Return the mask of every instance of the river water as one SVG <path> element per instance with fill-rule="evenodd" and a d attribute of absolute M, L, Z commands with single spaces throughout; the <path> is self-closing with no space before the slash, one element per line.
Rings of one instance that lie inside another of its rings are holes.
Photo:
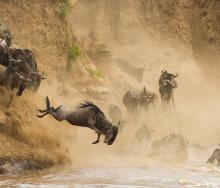
<path fill-rule="evenodd" d="M 180 188 L 220 188 L 220 171 L 217 167 L 211 166 L 186 166 L 184 167 L 149 167 L 126 168 L 122 167 L 118 168 L 77 168 L 71 169 L 61 172 L 56 173 L 52 173 L 45 175 L 23 176 L 18 177 L 14 176 L 12 177 L 8 177 L 2 176 L 0 180 L 0 187 L 10 187 L 33 188 L 64 188 L 68 187 L 73 188 L 104 188 L 102 187 L 111 188 Z"/>

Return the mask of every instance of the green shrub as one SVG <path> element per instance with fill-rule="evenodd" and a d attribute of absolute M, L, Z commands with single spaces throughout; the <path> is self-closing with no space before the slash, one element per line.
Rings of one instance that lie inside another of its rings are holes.
<path fill-rule="evenodd" d="M 64 20 L 66 17 L 71 11 L 73 7 L 73 6 L 70 1 L 71 0 L 65 0 L 60 3 L 58 5 L 57 11 L 56 11 L 59 16 L 61 20 Z"/>
<path fill-rule="evenodd" d="M 81 55 L 81 50 L 78 44 L 74 44 L 76 45 L 71 46 L 68 51 L 68 58 L 67 67 L 67 71 L 69 71 L 72 67 L 74 62 L 78 61 L 77 60 Z"/>
<path fill-rule="evenodd" d="M 68 59 L 72 61 L 76 61 L 80 56 L 81 54 L 81 50 L 78 44 L 77 44 L 73 45 L 73 46 L 69 48 L 68 55 Z"/>
<path fill-rule="evenodd" d="M 88 67 L 86 68 L 87 70 L 90 74 L 92 76 L 98 79 L 100 79 L 104 77 L 104 76 L 103 72 L 99 69 L 98 68 L 94 70 L 92 68 Z"/>

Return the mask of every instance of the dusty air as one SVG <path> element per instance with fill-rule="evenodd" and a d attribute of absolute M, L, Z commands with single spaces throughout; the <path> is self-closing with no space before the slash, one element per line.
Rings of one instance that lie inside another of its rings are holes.
<path fill-rule="evenodd" d="M 43 188 L 187 188 L 220 188 L 220 73 L 220 21 L 220 1 L 216 0 L 157 0 L 49 0 L 45 1 L 29 0 L 1 0 L 0 5 L 0 141 L 0 187 Z"/>

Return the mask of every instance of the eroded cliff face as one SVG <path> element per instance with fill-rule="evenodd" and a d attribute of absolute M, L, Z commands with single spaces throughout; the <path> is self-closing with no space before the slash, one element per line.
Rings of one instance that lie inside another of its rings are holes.
<path fill-rule="evenodd" d="M 0 1 L 1 22 L 7 25 L 12 34 L 12 43 L 18 47 L 27 48 L 33 51 L 37 58 L 38 67 L 41 73 L 45 72 L 46 81 L 41 84 L 40 92 L 34 93 L 27 91 L 20 97 L 15 96 L 11 105 L 8 109 L 7 105 L 9 98 L 9 93 L 3 88 L 4 93 L 1 96 L 1 103 L 0 107 L 1 111 L 1 134 L 0 138 L 2 143 L 4 143 L 1 147 L 1 173 L 22 173 L 23 171 L 30 170 L 43 169 L 58 164 L 63 164 L 70 161 L 66 154 L 65 155 L 67 148 L 62 151 L 58 137 L 51 126 L 51 130 L 45 128 L 36 117 L 36 108 L 43 105 L 44 91 L 48 93 L 62 92 L 60 85 L 56 83 L 59 74 L 66 66 L 67 51 L 69 45 L 69 41 L 74 41 L 66 22 L 62 22 L 56 14 L 57 3 L 52 1 L 20 1 L 13 0 L 9 1 Z M 51 85 L 50 89 L 46 86 Z M 47 91 L 44 88 L 46 87 Z"/>
<path fill-rule="evenodd" d="M 219 30 L 219 9 L 220 5 L 219 1 L 174 0 L 168 1 L 157 1 L 141 0 L 135 1 L 131 0 L 125 1 L 103 1 L 99 0 L 91 1 L 82 0 L 77 2 L 71 18 L 74 30 L 74 34 L 90 47 L 88 50 L 92 50 L 93 42 L 102 43 L 108 48 L 112 49 L 113 56 L 117 56 L 117 53 L 129 50 L 128 45 L 132 48 L 130 53 L 126 53 L 125 58 L 129 59 L 136 55 L 135 64 L 142 63 L 151 60 L 155 56 L 161 56 L 161 52 L 161 48 L 167 48 L 171 47 L 178 50 L 182 53 L 186 52 L 188 56 L 192 55 L 197 63 L 204 68 L 218 66 L 220 33 Z M 146 57 L 140 57 L 141 51 Z M 155 48 L 153 53 L 151 48 Z M 169 50 L 164 50 L 166 54 Z M 160 54 L 155 54 L 157 50 Z M 169 59 L 173 60 L 168 57 L 163 59 Z"/>

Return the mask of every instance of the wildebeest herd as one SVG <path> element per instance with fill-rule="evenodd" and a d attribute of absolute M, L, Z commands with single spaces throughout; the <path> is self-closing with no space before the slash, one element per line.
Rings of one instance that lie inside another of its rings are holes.
<path fill-rule="evenodd" d="M 21 96 L 25 88 L 31 89 L 35 93 L 39 88 L 42 79 L 46 79 L 39 73 L 37 66 L 36 58 L 34 54 L 31 50 L 18 48 L 14 45 L 12 45 L 11 34 L 9 30 L 3 25 L 0 25 L 1 29 L 0 36 L 0 85 L 5 86 L 8 90 L 10 93 L 10 100 L 8 104 L 9 106 L 11 102 L 13 95 L 13 91 L 14 89 L 18 89 L 17 96 Z"/>
<path fill-rule="evenodd" d="M 147 91 L 145 87 L 144 87 L 142 91 L 137 89 L 134 89 L 127 91 L 123 97 L 123 104 L 125 105 L 129 118 L 132 114 L 136 114 L 139 109 L 142 109 L 147 112 L 150 105 L 155 106 L 156 95 L 154 92 L 148 91 Z M 164 109 L 169 108 L 171 104 L 175 107 L 173 89 L 177 87 L 177 83 L 176 83 L 175 79 L 178 75 L 178 73 L 174 74 L 172 74 L 165 70 L 162 70 L 159 80 L 159 91 L 161 98 L 162 105 Z"/>
<path fill-rule="evenodd" d="M 104 142 L 110 145 L 114 142 L 118 134 L 118 127 L 120 123 L 119 120 L 118 125 L 114 125 L 113 122 L 109 121 L 99 107 L 91 102 L 86 102 L 81 104 L 77 109 L 69 108 L 63 105 L 58 106 L 57 108 L 51 107 L 50 102 L 48 97 L 46 97 L 46 109 L 42 110 L 38 109 L 39 112 L 43 114 L 36 116 L 42 118 L 49 114 L 53 116 L 56 120 L 61 121 L 65 120 L 73 125 L 90 128 L 96 132 L 98 136 L 96 141 L 93 142 L 93 144 L 99 143 L 100 137 L 103 134 L 105 138 Z M 123 98 L 123 102 L 127 108 L 129 113 L 134 113 L 135 109 L 139 107 L 148 108 L 148 104 L 154 103 L 155 96 L 156 95 L 152 92 L 147 91 L 145 87 L 142 91 L 128 91 Z M 173 88 L 178 87 L 174 79 L 179 75 L 174 75 L 166 71 L 162 71 L 160 78 L 159 85 L 159 89 L 161 96 L 162 101 L 169 102 L 173 97 Z M 120 115 L 120 110 L 117 106 L 111 105 L 110 108 L 110 115 L 115 119 L 119 119 Z"/>
<path fill-rule="evenodd" d="M 31 50 L 27 49 L 18 48 L 12 45 L 11 34 L 7 28 L 0 24 L 0 85 L 5 86 L 10 92 L 10 96 L 9 106 L 11 104 L 14 89 L 18 89 L 17 96 L 21 96 L 25 88 L 31 89 L 34 92 L 38 91 L 42 79 L 45 79 L 40 73 L 37 66 L 37 61 L 35 55 Z M 114 116 L 114 120 L 118 120 L 118 124 L 116 125 L 108 120 L 100 108 L 92 102 L 85 102 L 79 105 L 79 107 L 75 109 L 69 108 L 62 105 L 55 108 L 50 105 L 50 101 L 48 97 L 46 97 L 46 110 L 37 110 L 42 114 L 37 116 L 38 118 L 42 118 L 48 114 L 52 115 L 56 120 L 61 121 L 65 120 L 73 125 L 90 128 L 96 132 L 98 136 L 97 139 L 92 143 L 94 144 L 98 143 L 101 135 L 105 136 L 104 142 L 110 145 L 114 142 L 118 134 L 118 127 L 120 123 L 121 112 L 117 106 L 112 105 L 111 108 L 110 115 Z M 131 90 L 126 93 L 123 98 L 123 102 L 127 109 L 128 114 L 133 114 L 139 107 L 147 110 L 150 104 L 154 104 L 156 96 L 153 92 L 147 91 L 145 86 L 142 91 L 138 90 Z M 174 105 L 173 89 L 177 87 L 175 80 L 178 74 L 175 75 L 163 70 L 159 80 L 159 92 L 160 92 L 163 105 L 168 104 L 171 100 Z"/>

